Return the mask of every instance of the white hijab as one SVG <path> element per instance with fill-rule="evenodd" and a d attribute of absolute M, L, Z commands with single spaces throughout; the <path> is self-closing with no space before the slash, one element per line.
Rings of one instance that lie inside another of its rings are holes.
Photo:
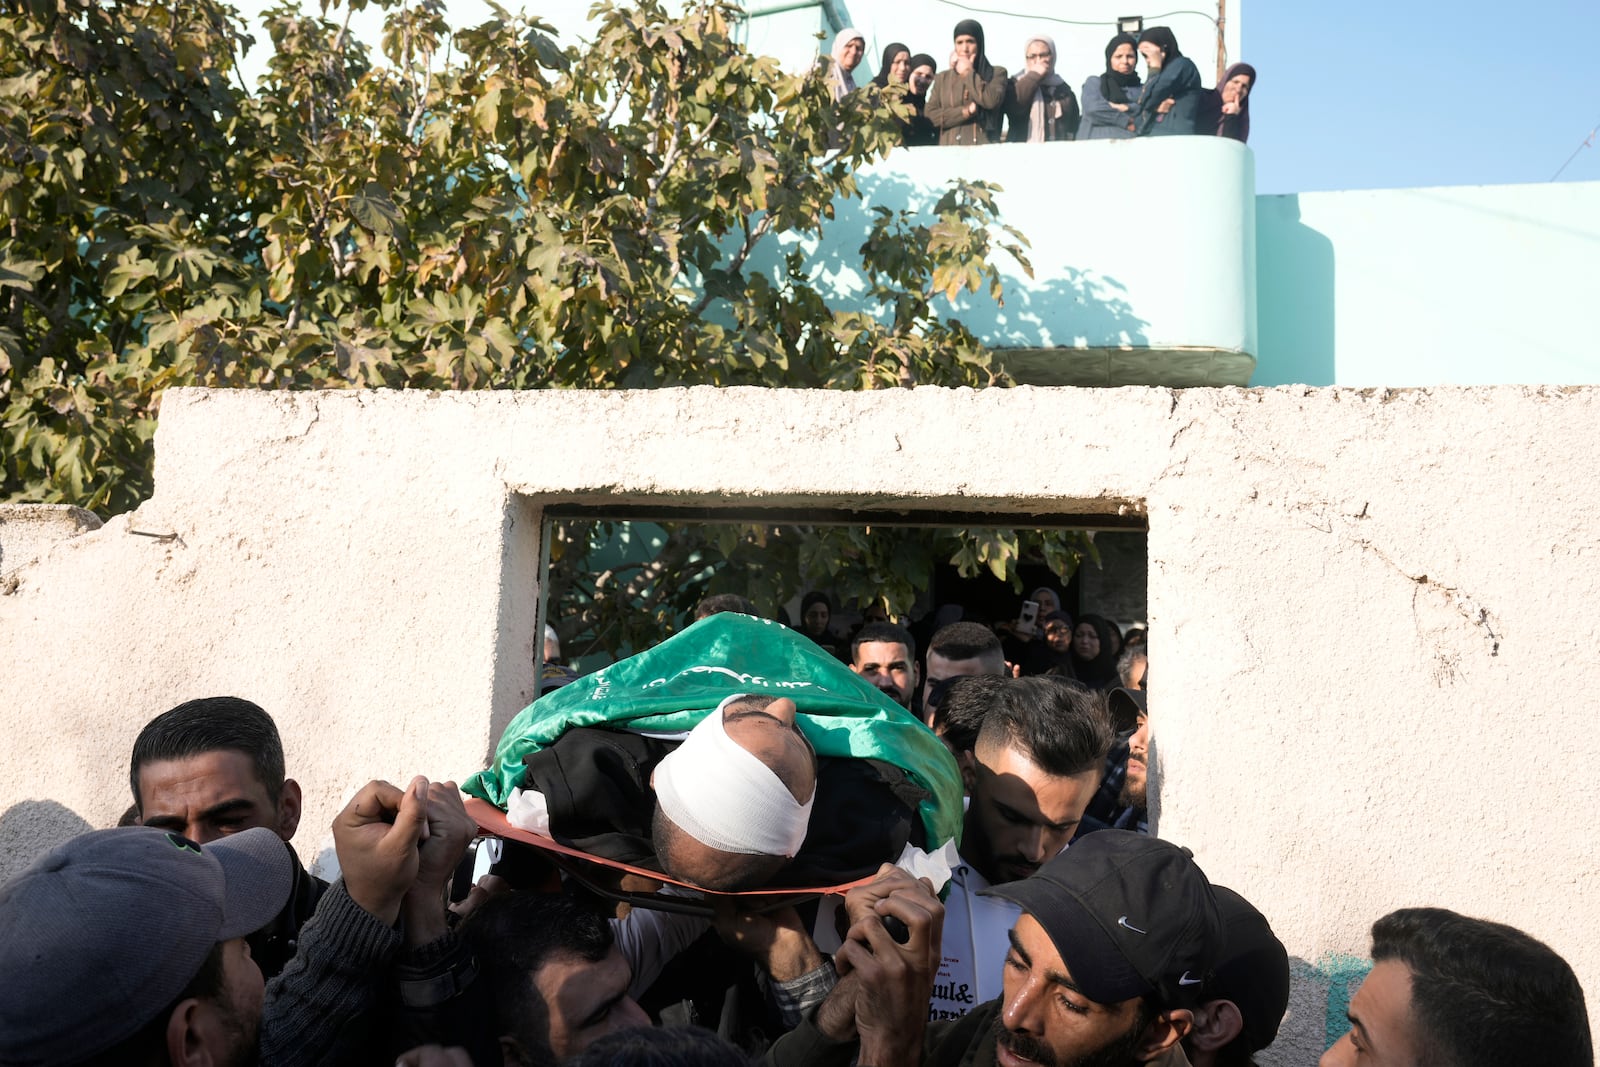
<path fill-rule="evenodd" d="M 1045 139 L 1046 104 L 1045 89 L 1064 84 L 1064 79 L 1053 71 L 1040 79 L 1030 108 L 1028 138 L 1028 143 L 1042 143 Z M 1028 38 L 1024 49 L 1025 55 L 1035 41 L 1043 43 L 1049 50 L 1052 60 L 1058 59 L 1057 49 L 1051 37 L 1036 34 Z"/>
<path fill-rule="evenodd" d="M 857 88 L 852 71 L 845 70 L 841 63 L 845 46 L 852 40 L 860 40 L 865 49 L 865 39 L 863 34 L 853 28 L 845 28 L 835 37 L 831 50 L 833 64 L 830 72 L 833 84 L 833 96 L 836 101 Z"/>

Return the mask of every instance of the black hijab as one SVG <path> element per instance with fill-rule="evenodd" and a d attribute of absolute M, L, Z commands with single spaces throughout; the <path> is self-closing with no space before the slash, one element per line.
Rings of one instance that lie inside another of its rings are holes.
<path fill-rule="evenodd" d="M 898 42 L 890 43 L 885 49 L 877 74 L 871 79 L 872 83 L 880 88 L 887 88 L 889 81 L 889 73 L 894 57 L 902 52 L 908 54 L 908 61 L 910 55 L 908 46 Z"/>
<path fill-rule="evenodd" d="M 922 53 L 910 56 L 908 72 L 908 98 L 918 103 L 919 109 L 925 97 L 926 90 L 922 93 L 917 93 L 911 88 L 910 75 L 920 66 L 929 66 L 936 74 L 938 69 L 936 60 L 930 55 Z"/>
<path fill-rule="evenodd" d="M 983 27 L 977 20 L 966 19 L 958 22 L 953 30 L 953 38 L 965 35 L 973 36 L 977 43 L 977 52 L 974 62 L 974 70 L 982 81 L 989 81 L 993 76 L 993 68 L 986 56 L 985 37 Z"/>
<path fill-rule="evenodd" d="M 1111 59 L 1115 51 L 1124 43 L 1133 47 L 1136 63 L 1138 54 L 1137 49 L 1138 42 L 1130 33 L 1118 33 L 1108 44 L 1105 49 L 1106 70 L 1100 77 L 1101 97 L 1110 102 L 1119 102 L 1119 92 L 1124 101 L 1128 96 L 1128 90 L 1140 87 L 1142 83 L 1136 68 L 1126 73 L 1114 72 L 1111 67 Z"/>
<path fill-rule="evenodd" d="M 1165 54 L 1163 68 L 1182 55 L 1175 36 L 1169 27 L 1163 26 L 1156 26 L 1143 30 L 1139 39 L 1140 43 L 1152 43 L 1162 48 Z"/>
<path fill-rule="evenodd" d="M 1116 665 L 1118 637 L 1113 635 L 1112 624 L 1102 616 L 1086 612 L 1076 620 L 1074 631 L 1086 623 L 1094 627 L 1099 641 L 1099 651 L 1093 659 L 1087 660 L 1078 657 L 1075 648 L 1069 653 L 1074 678 L 1092 689 L 1107 689 L 1115 687 L 1118 681 Z"/>

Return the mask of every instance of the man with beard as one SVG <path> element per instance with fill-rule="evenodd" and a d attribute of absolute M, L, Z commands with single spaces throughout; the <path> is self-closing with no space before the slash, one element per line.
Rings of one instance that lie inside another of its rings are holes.
<path fill-rule="evenodd" d="M 1211 886 L 1187 850 L 1161 840 L 1122 831 L 1096 833 L 1048 862 L 1031 877 L 983 891 L 1021 910 L 1007 939 L 1002 993 L 960 1018 L 924 1023 L 912 1015 L 916 1006 L 893 997 L 914 985 L 917 949 L 938 954 L 940 942 L 924 933 L 930 921 L 938 921 L 937 901 L 924 889 L 927 905 L 918 909 L 914 886 L 897 892 L 896 904 L 877 903 L 876 912 L 902 917 L 912 932 L 901 950 L 879 933 L 867 954 L 852 948 L 852 960 L 882 958 L 883 972 L 873 983 L 848 991 L 843 981 L 816 1013 L 774 1045 L 765 1062 L 770 1067 L 843 1067 L 851 1062 L 949 1067 L 1189 1067 L 1181 1042 L 1192 1030 L 1224 941 L 1223 920 Z M 849 1006 L 852 994 L 854 1019 L 841 1024 L 830 1009 Z M 868 1035 L 891 1038 L 873 1056 L 868 1053 Z M 855 918 L 871 896 L 854 890 L 859 903 L 846 909 Z M 873 932 L 868 922 L 858 920 L 851 933 Z"/>
<path fill-rule="evenodd" d="M 998 994 L 1008 931 L 1017 913 L 1006 901 L 981 895 L 990 888 L 1029 877 L 1071 841 L 1085 808 L 1099 786 L 1112 733 L 1102 696 L 1061 677 L 1005 679 L 996 690 L 972 751 L 958 760 L 970 800 L 964 819 L 959 864 L 953 871 L 946 906 L 941 959 L 930 1004 L 930 1019 L 957 1018 Z"/>
<path fill-rule="evenodd" d="M 1186 850 L 1161 840 L 1118 830 L 1093 834 L 1048 862 L 1034 876 L 984 891 L 1021 907 L 1005 959 L 1002 997 L 979 1006 L 962 1019 L 929 1025 L 924 1067 L 998 1063 L 1006 1067 L 1130 1067 L 1139 1063 L 1176 1067 L 1189 1063 L 1180 1043 L 1190 1030 L 1223 941 L 1222 920 L 1210 884 Z"/>
<path fill-rule="evenodd" d="M 1087 808 L 1077 833 L 1078 837 L 1106 828 L 1125 829 L 1140 833 L 1148 833 L 1148 807 L 1147 802 L 1149 731 L 1146 692 L 1118 687 L 1108 694 L 1107 703 L 1114 723 L 1123 731 L 1108 751 L 1104 781 Z"/>
<path fill-rule="evenodd" d="M 902 628 L 887 622 L 869 622 L 861 627 L 852 640 L 851 670 L 875 686 L 898 704 L 909 709 L 918 683 L 918 674 L 914 639 Z"/>

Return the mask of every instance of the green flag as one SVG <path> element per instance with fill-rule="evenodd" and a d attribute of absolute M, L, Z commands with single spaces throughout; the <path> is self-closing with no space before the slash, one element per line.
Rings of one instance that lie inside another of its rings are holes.
<path fill-rule="evenodd" d="M 525 759 L 574 727 L 608 727 L 648 733 L 686 733 L 730 695 L 744 693 L 787 697 L 797 703 L 800 728 L 819 756 L 873 758 L 898 766 L 932 795 L 919 806 L 930 849 L 958 839 L 963 816 L 961 779 L 955 761 L 944 744 L 916 718 L 808 639 L 776 621 L 725 612 L 704 619 L 649 650 L 610 665 L 540 698 L 512 719 L 500 741 L 491 767 L 471 777 L 461 788 L 504 809 L 514 787 L 521 785 Z"/>

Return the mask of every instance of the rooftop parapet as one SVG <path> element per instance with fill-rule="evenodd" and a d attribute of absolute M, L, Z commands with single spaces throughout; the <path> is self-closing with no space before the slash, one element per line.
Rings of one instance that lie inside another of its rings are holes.
<path fill-rule="evenodd" d="M 1006 279 L 1003 307 L 984 294 L 962 294 L 955 311 L 1021 382 L 1045 385 L 1247 385 L 1256 362 L 1254 160 L 1249 148 L 1226 138 L 1186 136 L 1131 140 L 902 149 L 858 174 L 863 200 L 836 202 L 837 219 L 826 228 L 824 241 L 803 244 L 819 278 L 834 287 L 843 301 L 866 290 L 853 251 L 869 230 L 874 206 L 930 211 L 953 179 L 980 180 L 1002 187 L 996 198 L 1003 220 L 1028 238 L 1031 279 L 1003 251 L 991 253 Z M 784 237 L 750 265 L 770 271 L 778 253 L 795 247 L 799 238 Z"/>

